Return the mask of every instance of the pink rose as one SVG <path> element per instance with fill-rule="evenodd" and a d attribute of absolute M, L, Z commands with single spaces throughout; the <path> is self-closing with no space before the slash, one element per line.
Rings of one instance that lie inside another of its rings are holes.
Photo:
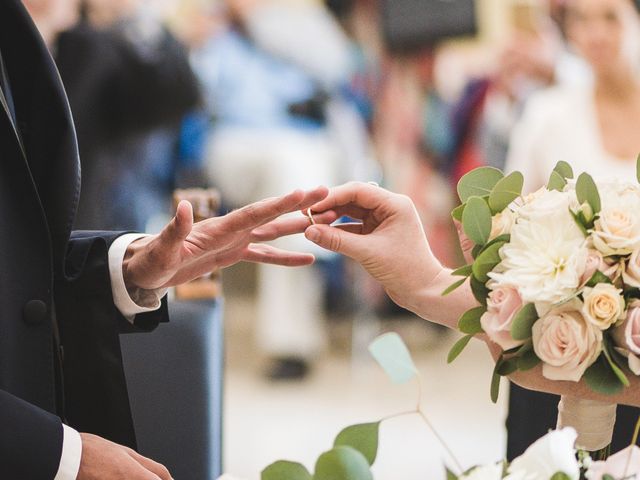
<path fill-rule="evenodd" d="M 609 263 L 600 252 L 594 249 L 589 249 L 586 263 L 586 267 L 580 281 L 581 286 L 584 286 L 592 277 L 596 271 L 599 271 L 615 282 L 621 274 L 619 266 L 619 263 Z"/>
<path fill-rule="evenodd" d="M 586 474 L 587 480 L 602 480 L 604 475 L 609 475 L 617 479 L 627 478 L 631 479 L 640 476 L 640 448 L 634 445 L 632 445 L 611 456 L 605 461 L 596 461 L 592 462 Z"/>
<path fill-rule="evenodd" d="M 552 380 L 558 380 L 579 381 L 587 368 L 593 364 L 601 353 L 603 336 L 601 330 L 584 318 L 581 312 L 583 305 L 580 300 L 575 299 L 558 307 L 553 308 L 535 323 L 532 330 L 534 352 L 543 362 L 543 376 Z"/>
<path fill-rule="evenodd" d="M 638 288 L 640 288 L 640 249 L 636 249 L 632 254 L 629 259 L 628 263 L 624 272 L 623 273 L 623 279 L 626 285 Z"/>
<path fill-rule="evenodd" d="M 624 322 L 613 330 L 613 338 L 616 345 L 616 350 L 628 359 L 628 364 L 631 371 L 636 375 L 640 375 L 640 301 L 635 301 L 631 303 Z"/>
<path fill-rule="evenodd" d="M 522 345 L 523 341 L 517 341 L 512 338 L 510 331 L 512 322 L 515 315 L 522 307 L 523 303 L 518 291 L 514 287 L 508 286 L 499 286 L 490 292 L 487 301 L 487 312 L 481 316 L 481 324 L 483 329 L 491 340 L 506 350 Z"/>

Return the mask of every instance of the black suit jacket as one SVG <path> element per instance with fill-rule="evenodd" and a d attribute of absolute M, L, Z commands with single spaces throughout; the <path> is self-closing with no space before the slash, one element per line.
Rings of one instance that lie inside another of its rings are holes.
<path fill-rule="evenodd" d="M 79 430 L 99 434 L 120 443 L 136 446 L 118 339 L 119 332 L 137 330 L 119 314 L 113 303 L 108 268 L 107 249 L 120 233 L 104 232 L 70 232 L 81 187 L 76 137 L 67 99 L 54 63 L 20 0 L 0 0 L 0 49 L 8 74 L 16 110 L 17 126 L 7 110 L 0 105 L 0 468 L 3 478 L 26 480 L 52 480 L 58 468 L 62 446 L 61 416 Z M 166 318 L 166 304 L 162 310 L 136 318 L 139 329 L 150 329 Z"/>

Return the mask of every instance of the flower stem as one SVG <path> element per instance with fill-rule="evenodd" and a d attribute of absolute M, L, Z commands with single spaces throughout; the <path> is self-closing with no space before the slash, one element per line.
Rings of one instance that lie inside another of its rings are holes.
<path fill-rule="evenodd" d="M 446 451 L 455 464 L 461 475 L 464 470 L 452 450 L 447 444 L 434 427 L 431 423 L 421 408 L 417 413 L 418 413 L 431 431 Z"/>
<path fill-rule="evenodd" d="M 633 448 L 637 443 L 638 437 L 640 433 L 640 415 L 636 424 L 634 432 L 630 446 L 631 447 L 629 453 L 625 467 L 624 472 L 623 478 L 626 478 L 631 461 L 632 460 Z"/>

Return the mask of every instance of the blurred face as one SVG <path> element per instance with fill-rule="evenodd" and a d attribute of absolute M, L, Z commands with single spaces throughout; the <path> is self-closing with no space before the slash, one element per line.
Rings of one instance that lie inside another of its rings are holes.
<path fill-rule="evenodd" d="M 71 27 L 76 24 L 79 18 L 79 0 L 24 0 L 24 4 L 36 21 L 45 22 L 55 31 L 63 31 Z"/>
<path fill-rule="evenodd" d="M 640 18 L 631 0 L 570 0 L 567 4 L 567 32 L 569 39 L 577 50 L 592 67 L 596 74 L 609 73 L 614 70 L 624 68 L 630 68 L 635 69 L 640 63 Z"/>

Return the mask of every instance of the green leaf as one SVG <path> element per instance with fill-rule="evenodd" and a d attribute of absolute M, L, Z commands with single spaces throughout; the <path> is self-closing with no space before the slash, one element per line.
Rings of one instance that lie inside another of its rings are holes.
<path fill-rule="evenodd" d="M 482 305 L 486 305 L 488 296 L 490 291 L 485 284 L 479 281 L 475 277 L 471 276 L 470 279 L 470 286 L 473 294 L 477 301 Z"/>
<path fill-rule="evenodd" d="M 524 178 L 522 174 L 516 171 L 505 177 L 499 180 L 491 192 L 489 198 L 489 205 L 492 212 L 497 213 L 501 212 L 506 208 L 517 198 L 521 195 L 524 182 Z"/>
<path fill-rule="evenodd" d="M 452 471 L 447 468 L 446 469 L 446 480 L 458 480 L 458 476 L 453 473 Z"/>
<path fill-rule="evenodd" d="M 583 377 L 586 383 L 594 392 L 609 395 L 613 395 L 619 393 L 623 390 L 624 386 L 619 379 L 611 369 L 606 359 L 601 355 L 596 362 L 587 369 Z"/>
<path fill-rule="evenodd" d="M 464 203 L 472 196 L 484 196 L 489 195 L 495 186 L 504 176 L 501 171 L 493 167 L 482 167 L 472 170 L 463 176 L 458 183 L 457 190 L 461 202 Z"/>
<path fill-rule="evenodd" d="M 550 480 L 571 480 L 571 477 L 563 472 L 556 472 L 555 474 L 551 476 Z"/>
<path fill-rule="evenodd" d="M 465 349 L 469 342 L 473 337 L 473 335 L 466 335 L 460 339 L 454 344 L 449 353 L 447 359 L 447 363 L 452 363 L 462 352 Z"/>
<path fill-rule="evenodd" d="M 493 244 L 482 251 L 475 260 L 472 266 L 472 271 L 475 278 L 484 284 L 489 280 L 488 273 L 492 271 L 502 260 L 499 254 L 499 251 L 505 243 L 498 242 Z"/>
<path fill-rule="evenodd" d="M 492 376 L 490 391 L 490 396 L 493 403 L 497 403 L 499 395 L 500 385 L 501 378 L 498 372 L 501 364 L 503 360 L 501 356 L 500 358 L 496 363 Z"/>
<path fill-rule="evenodd" d="M 514 340 L 526 340 L 532 337 L 532 326 L 539 317 L 534 304 L 527 304 L 520 309 L 514 318 L 510 329 L 511 335 Z"/>
<path fill-rule="evenodd" d="M 479 197 L 474 196 L 469 199 L 466 207 L 463 213 L 462 220 L 463 229 L 468 238 L 473 241 L 476 245 L 483 245 L 487 243 L 491 232 L 492 224 L 492 218 L 490 209 L 485 200 Z"/>
<path fill-rule="evenodd" d="M 343 446 L 348 446 L 353 448 L 363 454 L 370 466 L 373 465 L 377 456 L 379 441 L 379 432 L 380 422 L 370 423 L 350 426 L 342 430 L 335 439 L 334 447 Z"/>
<path fill-rule="evenodd" d="M 480 320 L 482 316 L 487 310 L 483 307 L 476 307 L 465 312 L 460 318 L 458 322 L 458 329 L 463 333 L 470 335 L 475 335 L 483 332 Z"/>
<path fill-rule="evenodd" d="M 563 191 L 567 183 L 565 179 L 557 172 L 553 171 L 550 176 L 547 186 L 547 190 L 552 190 Z"/>
<path fill-rule="evenodd" d="M 462 219 L 463 212 L 466 206 L 464 203 L 454 208 L 451 213 L 452 218 L 458 221 L 461 221 Z"/>
<path fill-rule="evenodd" d="M 630 383 L 627 377 L 620 367 L 616 363 L 613 359 L 610 353 L 609 348 L 610 348 L 607 340 L 605 340 L 604 343 L 603 353 L 611 369 L 618 379 L 625 387 L 629 387 Z"/>
<path fill-rule="evenodd" d="M 522 371 L 526 371 L 531 369 L 538 365 L 542 361 L 536 354 L 534 350 L 531 347 L 518 355 L 518 370 Z"/>
<path fill-rule="evenodd" d="M 594 214 L 598 214 L 601 209 L 601 202 L 599 193 L 596 185 L 592 177 L 586 173 L 582 173 L 578 178 L 576 185 L 576 192 L 578 200 L 580 204 L 587 203 L 591 206 Z"/>
<path fill-rule="evenodd" d="M 454 291 L 466 282 L 467 278 L 465 277 L 455 282 L 448 287 L 442 292 L 441 296 L 444 296 L 448 295 Z"/>
<path fill-rule="evenodd" d="M 597 284 L 602 283 L 611 284 L 612 282 L 610 278 L 600 271 L 598 269 L 592 276 L 586 284 L 586 286 L 591 287 L 595 287 Z"/>
<path fill-rule="evenodd" d="M 609 474 L 605 474 L 602 476 L 602 480 L 617 480 L 614 477 Z"/>
<path fill-rule="evenodd" d="M 569 207 L 569 211 L 576 224 L 586 238 L 588 235 L 588 229 L 591 227 L 585 223 L 583 215 L 580 215 L 580 211 L 579 213 L 573 212 Z"/>
<path fill-rule="evenodd" d="M 373 476 L 371 472 L 369 463 L 362 453 L 348 446 L 339 446 L 321 455 L 316 464 L 313 480 L 373 480 Z"/>
<path fill-rule="evenodd" d="M 402 339 L 397 333 L 388 333 L 379 337 L 372 342 L 369 347 L 370 352 L 394 383 L 399 384 L 406 383 L 418 375 L 418 371 L 412 359 L 409 351 Z"/>
<path fill-rule="evenodd" d="M 513 373 L 518 370 L 518 359 L 514 357 L 508 359 L 504 359 L 498 366 L 497 371 L 498 375 L 503 376 L 507 376 Z"/>
<path fill-rule="evenodd" d="M 285 461 L 279 461 L 264 469 L 261 474 L 261 480 L 312 480 L 312 476 L 302 464 Z"/>
<path fill-rule="evenodd" d="M 554 172 L 558 173 L 563 179 L 574 179 L 574 173 L 571 165 L 564 161 L 559 161 L 554 168 Z"/>
<path fill-rule="evenodd" d="M 467 277 L 471 275 L 472 271 L 472 265 L 465 265 L 455 270 L 450 274 L 453 276 L 462 276 Z"/>

